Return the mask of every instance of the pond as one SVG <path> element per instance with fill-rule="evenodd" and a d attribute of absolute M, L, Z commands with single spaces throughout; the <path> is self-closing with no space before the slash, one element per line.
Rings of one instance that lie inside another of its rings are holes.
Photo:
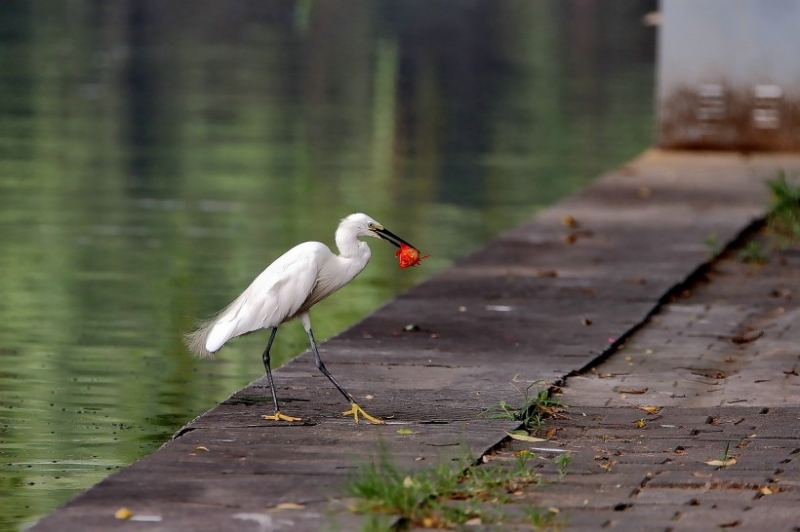
<path fill-rule="evenodd" d="M 156 449 L 184 424 L 262 374 L 260 355 L 267 336 L 254 334 L 231 343 L 213 360 L 195 360 L 181 343 L 181 331 L 225 306 L 272 260 L 297 242 L 317 240 L 331 244 L 337 221 L 351 212 L 366 212 L 432 256 L 421 267 L 399 270 L 391 246 L 372 241 L 373 263 L 350 285 L 314 309 L 315 333 L 322 340 L 352 325 L 383 303 L 577 188 L 604 170 L 624 162 L 651 144 L 653 127 L 655 32 L 640 22 L 653 3 L 628 0 L 606 5 L 578 1 L 310 0 L 275 2 L 197 0 L 189 3 L 158 0 L 107 3 L 49 0 L 42 2 L 7 1 L 0 4 L 0 444 L 0 530 L 18 530 L 121 467 Z M 304 331 L 297 322 L 282 328 L 272 356 L 282 362 L 308 348 Z"/>

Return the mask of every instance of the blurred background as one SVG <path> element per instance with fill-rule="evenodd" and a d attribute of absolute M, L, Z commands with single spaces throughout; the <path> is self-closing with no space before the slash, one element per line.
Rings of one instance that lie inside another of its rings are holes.
<path fill-rule="evenodd" d="M 214 360 L 195 360 L 181 344 L 180 332 L 226 305 L 273 259 L 302 240 L 331 242 L 339 219 L 352 212 L 365 211 L 431 256 L 421 267 L 400 271 L 391 246 L 372 241 L 373 262 L 356 281 L 314 309 L 315 331 L 320 340 L 347 328 L 381 304 L 612 167 L 636 155 L 653 142 L 655 30 L 641 22 L 655 1 L 529 0 L 287 0 L 275 1 L 69 0 L 3 1 L 0 5 L 0 502 L 0 530 L 17 530 L 112 472 L 160 446 L 181 426 L 263 373 L 260 357 L 267 336 L 253 335 L 235 341 Z M 272 355 L 280 362 L 307 349 L 307 338 L 299 323 L 283 327 Z"/>

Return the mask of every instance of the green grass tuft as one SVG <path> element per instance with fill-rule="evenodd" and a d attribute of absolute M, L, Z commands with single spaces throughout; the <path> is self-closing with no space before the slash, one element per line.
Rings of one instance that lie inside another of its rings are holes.
<path fill-rule="evenodd" d="M 441 464 L 434 468 L 412 473 L 399 470 L 389 459 L 384 450 L 377 460 L 361 467 L 358 473 L 348 485 L 349 494 L 356 499 L 355 510 L 361 513 L 396 516 L 407 524 L 429 528 L 447 528 L 478 520 L 482 523 L 502 522 L 503 516 L 497 508 L 497 503 L 511 502 L 511 494 L 529 485 L 540 485 L 541 479 L 534 472 L 529 461 L 533 454 L 529 453 L 506 467 L 482 465 L 469 467 L 469 462 L 465 460 L 453 465 Z M 383 522 L 372 519 L 366 522 L 370 530 L 380 530 Z"/>
<path fill-rule="evenodd" d="M 523 428 L 533 433 L 537 431 L 542 427 L 544 420 L 556 414 L 564 405 L 550 394 L 550 390 L 546 387 L 537 391 L 535 387 L 544 385 L 544 381 L 538 380 L 530 384 L 522 391 L 523 399 L 519 406 L 510 406 L 505 400 L 487 410 L 482 413 L 492 419 L 507 419 L 521 422 Z"/>
<path fill-rule="evenodd" d="M 532 507 L 525 510 L 525 515 L 529 523 L 533 526 L 535 531 L 551 531 L 556 532 L 561 529 L 560 514 L 553 509 L 547 509 Z"/>
<path fill-rule="evenodd" d="M 768 260 L 767 252 L 761 244 L 755 240 L 751 240 L 739 251 L 738 256 L 743 262 L 755 264 L 765 264 Z"/>
<path fill-rule="evenodd" d="M 800 237 L 800 187 L 788 182 L 784 172 L 780 171 L 774 180 L 768 181 L 767 185 L 772 193 L 772 201 L 771 210 L 768 220 L 768 227 L 779 235 L 792 241 Z"/>

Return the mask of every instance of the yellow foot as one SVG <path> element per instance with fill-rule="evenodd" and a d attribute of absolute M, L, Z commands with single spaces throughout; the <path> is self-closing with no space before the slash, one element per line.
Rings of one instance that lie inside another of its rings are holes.
<path fill-rule="evenodd" d="M 300 421 L 303 419 L 298 417 L 293 417 L 285 415 L 278 411 L 273 415 L 264 415 L 261 417 L 267 420 L 278 421 L 284 421 L 293 422 Z"/>
<path fill-rule="evenodd" d="M 351 405 L 351 409 L 343 413 L 344 417 L 345 416 L 353 415 L 356 423 L 358 422 L 358 417 L 360 413 L 363 417 L 363 418 L 374 424 L 386 424 L 383 420 L 374 417 L 365 412 L 359 405 L 353 402 Z"/>

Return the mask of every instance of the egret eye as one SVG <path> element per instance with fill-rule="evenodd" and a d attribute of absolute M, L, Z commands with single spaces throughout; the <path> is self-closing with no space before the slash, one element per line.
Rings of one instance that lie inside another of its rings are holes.
<path fill-rule="evenodd" d="M 367 227 L 368 225 L 368 229 L 373 230 L 377 229 L 376 228 L 376 224 L 373 222 L 368 222 Z"/>

